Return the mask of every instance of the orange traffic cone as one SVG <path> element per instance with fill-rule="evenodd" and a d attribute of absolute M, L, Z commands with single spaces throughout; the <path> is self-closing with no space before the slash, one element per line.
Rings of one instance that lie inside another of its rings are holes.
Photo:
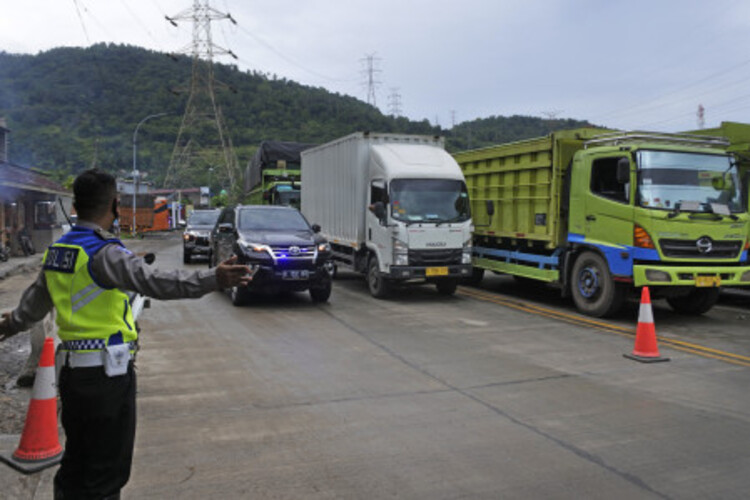
<path fill-rule="evenodd" d="M 656 362 L 669 361 L 669 358 L 660 356 L 658 348 L 649 289 L 643 286 L 634 349 L 632 354 L 624 354 L 625 357 L 642 362 Z"/>
<path fill-rule="evenodd" d="M 47 338 L 44 344 L 34 383 L 24 428 L 20 443 L 15 452 L 11 456 L 0 455 L 1 459 L 20 472 L 27 474 L 37 472 L 60 462 L 63 452 L 58 435 L 57 410 L 57 396 L 55 375 L 55 363 L 54 342 L 53 338 Z"/>

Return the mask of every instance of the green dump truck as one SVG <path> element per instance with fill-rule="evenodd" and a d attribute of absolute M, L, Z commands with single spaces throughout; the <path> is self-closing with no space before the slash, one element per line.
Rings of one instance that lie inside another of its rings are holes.
<path fill-rule="evenodd" d="M 703 314 L 717 302 L 720 286 L 750 286 L 749 225 L 747 178 L 740 175 L 735 157 L 727 151 L 728 142 L 721 138 L 684 134 L 664 134 L 585 128 L 557 132 L 544 137 L 454 154 L 467 180 L 475 227 L 473 239 L 473 280 L 478 283 L 485 270 L 556 284 L 565 296 L 571 296 L 580 312 L 597 317 L 612 315 L 619 309 L 630 290 L 648 285 L 654 298 L 664 297 L 673 309 L 684 314 Z"/>
<path fill-rule="evenodd" d="M 300 209 L 301 185 L 301 176 L 300 172 L 301 158 L 301 152 L 314 146 L 316 144 L 276 141 L 263 141 L 248 165 L 246 176 L 247 181 L 246 190 L 248 194 L 248 203 L 264 205 L 287 205 Z"/>

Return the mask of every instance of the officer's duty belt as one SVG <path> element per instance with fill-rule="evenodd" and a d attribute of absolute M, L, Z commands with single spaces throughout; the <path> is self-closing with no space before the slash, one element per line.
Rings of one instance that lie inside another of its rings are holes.
<path fill-rule="evenodd" d="M 59 344 L 59 355 L 62 357 L 61 362 L 61 366 L 67 366 L 71 368 L 79 368 L 103 366 L 103 357 L 101 352 L 105 345 L 105 340 L 101 339 L 93 339 L 91 340 L 85 340 L 63 341 Z M 131 351 L 136 349 L 137 343 L 132 341 L 128 343 Z"/>

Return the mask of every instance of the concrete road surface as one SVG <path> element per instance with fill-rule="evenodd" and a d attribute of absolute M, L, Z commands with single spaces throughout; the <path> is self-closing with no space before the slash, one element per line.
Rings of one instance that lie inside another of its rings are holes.
<path fill-rule="evenodd" d="M 139 358 L 139 421 L 133 474 L 122 498 L 143 499 L 537 499 L 747 498 L 750 491 L 750 365 L 734 364 L 664 346 L 662 353 L 672 358 L 669 363 L 641 364 L 622 358 L 634 345 L 629 337 L 477 299 L 465 293 L 443 298 L 431 286 L 403 290 L 391 300 L 377 300 L 369 296 L 364 280 L 346 272 L 335 284 L 330 304 L 314 305 L 306 294 L 258 298 L 248 307 L 233 307 L 228 297 L 217 292 L 199 300 L 156 302 L 143 315 Z M 138 243 L 156 251 L 158 267 L 182 267 L 180 241 L 176 238 Z M 742 335 L 734 323 L 726 335 Z M 41 484 L 39 498 L 45 498 L 49 485 Z M 185 267 L 198 270 L 206 264 L 196 263 Z M 685 319 L 682 327 L 688 332 L 691 319 Z"/>

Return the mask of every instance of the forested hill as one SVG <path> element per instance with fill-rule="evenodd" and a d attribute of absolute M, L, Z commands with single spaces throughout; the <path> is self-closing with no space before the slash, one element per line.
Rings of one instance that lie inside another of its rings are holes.
<path fill-rule="evenodd" d="M 100 44 L 87 48 L 58 48 L 34 55 L 19 55 L 0 52 L 0 117 L 4 117 L 11 132 L 10 162 L 47 170 L 60 180 L 94 164 L 125 173 L 132 168 L 132 139 L 135 125 L 147 115 L 168 112 L 168 116 L 151 120 L 138 131 L 138 167 L 158 183 L 165 175 L 187 99 L 191 70 L 191 59 L 183 56 L 175 61 L 163 54 L 136 47 Z M 215 77 L 233 91 L 216 91 L 241 166 L 245 166 L 260 141 L 279 140 L 322 143 L 358 130 L 445 135 L 449 151 L 473 148 L 547 134 L 552 130 L 582 126 L 587 123 L 570 120 L 546 120 L 530 117 L 493 117 L 461 123 L 449 131 L 433 126 L 426 120 L 420 122 L 385 115 L 376 108 L 355 98 L 307 86 L 258 72 L 242 72 L 236 66 L 215 64 Z"/>

